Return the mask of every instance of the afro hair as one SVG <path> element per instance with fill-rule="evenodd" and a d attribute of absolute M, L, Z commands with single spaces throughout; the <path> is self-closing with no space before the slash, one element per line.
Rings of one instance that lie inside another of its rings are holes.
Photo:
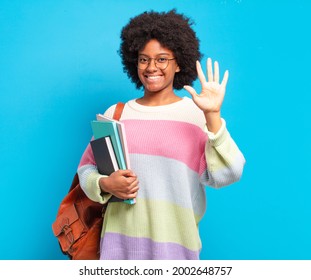
<path fill-rule="evenodd" d="M 135 17 L 130 19 L 129 23 L 121 30 L 121 43 L 119 53 L 121 57 L 124 71 L 139 90 L 143 86 L 138 76 L 137 67 L 138 52 L 143 49 L 146 44 L 152 39 L 156 39 L 164 47 L 168 48 L 173 52 L 181 71 L 175 74 L 173 85 L 174 89 L 182 89 L 184 85 L 192 85 L 197 76 L 196 65 L 196 61 L 201 59 L 202 55 L 199 50 L 199 41 L 192 27 L 193 23 L 189 18 L 182 14 L 178 14 L 175 9 L 168 12 L 156 12 L 152 11 L 143 13 Z"/>

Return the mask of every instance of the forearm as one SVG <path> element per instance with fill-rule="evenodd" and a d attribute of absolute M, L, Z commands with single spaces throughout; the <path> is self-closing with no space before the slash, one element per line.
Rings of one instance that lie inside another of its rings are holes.
<path fill-rule="evenodd" d="M 226 127 L 225 121 L 221 119 L 222 123 L 221 127 L 216 134 L 211 133 L 211 131 L 207 131 L 209 139 L 206 145 L 206 149 L 205 151 L 209 177 L 210 181 L 210 185 L 217 188 L 231 184 L 239 180 L 242 175 L 243 170 L 245 162 L 245 158 L 234 141 L 231 137 Z"/>
<path fill-rule="evenodd" d="M 209 112 L 204 114 L 206 120 L 206 124 L 208 131 L 209 131 L 215 134 L 218 132 L 222 125 L 221 116 L 220 117 L 220 112 Z"/>

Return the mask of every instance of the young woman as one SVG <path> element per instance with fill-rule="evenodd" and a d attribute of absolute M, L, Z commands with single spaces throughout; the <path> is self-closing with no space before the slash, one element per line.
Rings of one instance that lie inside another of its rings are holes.
<path fill-rule="evenodd" d="M 81 186 L 90 198 L 103 204 L 108 202 L 112 195 L 124 199 L 136 198 L 136 204 L 132 205 L 121 202 L 108 203 L 102 230 L 100 259 L 199 259 L 201 244 L 198 227 L 206 209 L 205 185 L 217 188 L 234 183 L 241 178 L 245 159 L 227 130 L 225 121 L 221 117 L 220 111 L 228 79 L 228 70 L 220 80 L 218 63 L 207 59 L 207 80 L 201 68 L 199 43 L 189 18 L 173 10 L 166 13 L 146 12 L 131 19 L 122 31 L 120 53 L 124 69 L 137 88 L 143 88 L 143 96 L 126 103 L 121 119 L 125 126 L 130 157 L 131 169 L 117 171 L 108 176 L 99 174 L 89 144 L 83 155 L 78 170 Z M 198 75 L 202 88 L 198 95 L 191 85 Z M 178 96 L 174 90 L 185 89 L 191 94 L 192 98 Z M 115 108 L 115 104 L 105 112 L 105 116 L 112 117 Z"/>

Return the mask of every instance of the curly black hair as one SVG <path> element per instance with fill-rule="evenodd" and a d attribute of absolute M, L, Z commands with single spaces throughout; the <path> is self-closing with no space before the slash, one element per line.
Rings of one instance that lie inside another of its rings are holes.
<path fill-rule="evenodd" d="M 152 11 L 143 13 L 135 17 L 130 19 L 129 23 L 121 30 L 121 43 L 119 51 L 122 61 L 124 71 L 136 86 L 138 89 L 143 86 L 138 76 L 137 67 L 138 52 L 143 49 L 146 44 L 152 39 L 158 40 L 162 46 L 171 50 L 176 58 L 177 63 L 181 71 L 176 73 L 173 84 L 174 89 L 182 89 L 184 85 L 192 85 L 197 76 L 196 65 L 196 60 L 200 60 L 202 56 L 199 50 L 199 41 L 194 30 L 192 28 L 193 22 L 183 14 L 178 14 L 175 9 L 167 12 L 156 12 Z"/>

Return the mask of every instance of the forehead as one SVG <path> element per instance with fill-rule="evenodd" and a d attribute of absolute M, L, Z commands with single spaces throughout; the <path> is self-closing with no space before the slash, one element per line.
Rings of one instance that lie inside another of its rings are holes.
<path fill-rule="evenodd" d="M 154 39 L 151 40 L 146 43 L 146 44 L 139 52 L 140 55 L 154 56 L 159 55 L 172 55 L 173 53 L 171 50 L 161 45 L 160 42 Z"/>

